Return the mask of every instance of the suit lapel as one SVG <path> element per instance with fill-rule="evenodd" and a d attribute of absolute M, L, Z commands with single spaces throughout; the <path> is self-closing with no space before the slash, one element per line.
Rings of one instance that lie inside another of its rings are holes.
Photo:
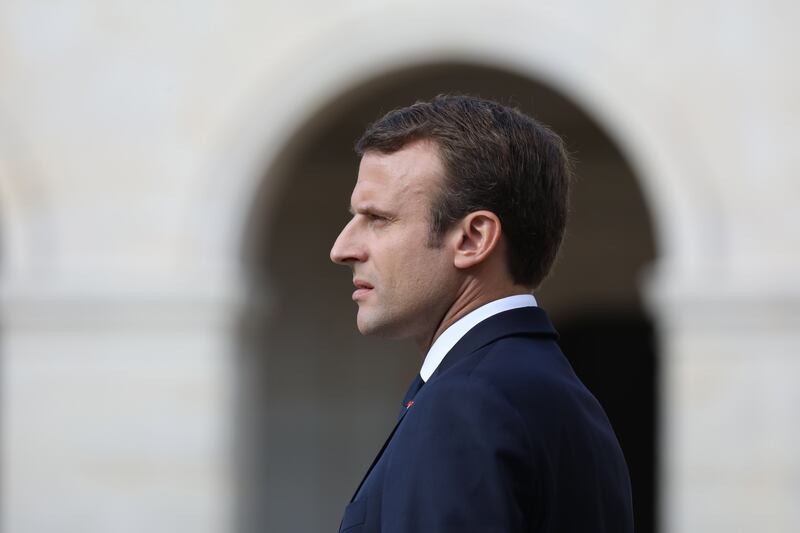
<path fill-rule="evenodd" d="M 463 358 L 483 347 L 501 338 L 515 335 L 538 336 L 557 338 L 557 334 L 544 311 L 537 307 L 524 307 L 503 312 L 488 318 L 477 325 L 461 338 L 448 353 L 428 381 L 426 387 Z M 350 502 L 355 500 L 364 484 L 382 456 L 409 409 L 403 409 L 394 427 L 359 484 Z"/>
<path fill-rule="evenodd" d="M 359 493 L 363 485 L 380 459 L 400 424 L 408 411 L 408 409 L 403 409 L 394 427 L 378 452 L 358 486 L 351 500 L 351 502 L 355 500 Z"/>

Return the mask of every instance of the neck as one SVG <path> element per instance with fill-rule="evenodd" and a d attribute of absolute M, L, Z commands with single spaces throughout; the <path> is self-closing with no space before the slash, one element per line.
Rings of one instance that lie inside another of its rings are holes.
<path fill-rule="evenodd" d="M 416 342 L 421 354 L 424 356 L 438 337 L 451 325 L 474 310 L 488 303 L 509 296 L 530 293 L 531 289 L 525 286 L 512 284 L 501 287 L 488 288 L 480 286 L 474 283 L 466 283 L 460 290 L 452 304 L 444 314 L 433 331 L 423 337 L 416 338 Z"/>

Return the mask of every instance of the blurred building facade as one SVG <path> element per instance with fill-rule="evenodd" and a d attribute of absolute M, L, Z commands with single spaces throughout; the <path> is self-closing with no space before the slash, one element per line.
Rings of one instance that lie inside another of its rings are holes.
<path fill-rule="evenodd" d="M 800 74 L 797 70 L 796 3 L 643 2 L 392 2 L 303 3 L 198 1 L 192 3 L 62 2 L 45 4 L 10 0 L 0 5 L 0 378 L 0 520 L 4 532 L 329 531 L 391 424 L 398 399 L 420 361 L 411 347 L 357 336 L 347 273 L 327 262 L 327 251 L 344 219 L 357 164 L 349 146 L 365 124 L 390 108 L 441 92 L 465 91 L 515 103 L 563 133 L 578 164 L 573 213 L 562 258 L 538 297 L 554 316 L 577 370 L 605 404 L 625 447 L 643 513 L 639 530 L 669 533 L 764 531 L 787 533 L 800 529 L 800 391 L 794 382 L 800 371 L 800 186 L 797 181 Z M 609 336 L 626 354 L 603 353 Z"/>

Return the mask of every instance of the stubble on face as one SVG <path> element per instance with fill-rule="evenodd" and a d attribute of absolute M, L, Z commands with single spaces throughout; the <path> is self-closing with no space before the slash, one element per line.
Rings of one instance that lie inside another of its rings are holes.
<path fill-rule="evenodd" d="M 419 341 L 430 338 L 451 303 L 456 272 L 446 246 L 432 247 L 430 240 L 430 205 L 443 174 L 437 147 L 429 141 L 417 141 L 394 153 L 367 152 L 362 159 L 357 182 L 351 200 L 354 217 L 342 233 L 358 252 L 350 262 L 354 275 L 354 282 L 371 285 L 371 289 L 354 296 L 359 306 L 357 322 L 359 332 L 395 338 L 413 337 Z"/>

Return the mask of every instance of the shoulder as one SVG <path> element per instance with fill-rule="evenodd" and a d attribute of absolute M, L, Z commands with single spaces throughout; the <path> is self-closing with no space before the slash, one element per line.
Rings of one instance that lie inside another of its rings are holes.
<path fill-rule="evenodd" d="M 520 335 L 501 338 L 480 348 L 451 367 L 424 387 L 418 397 L 419 414 L 432 420 L 450 420 L 479 421 L 490 428 L 498 424 L 519 426 L 521 432 L 536 440 L 557 438 L 574 426 L 580 426 L 592 421 L 607 423 L 605 414 L 597 401 L 579 379 L 553 339 Z"/>
<path fill-rule="evenodd" d="M 503 399 L 506 404 L 519 411 L 528 411 L 546 407 L 548 411 L 560 406 L 565 407 L 590 395 L 553 338 L 518 335 L 498 339 L 477 350 L 441 377 L 441 385 L 447 384 L 446 388 L 468 388 L 482 390 L 483 397 L 494 396 Z"/>

